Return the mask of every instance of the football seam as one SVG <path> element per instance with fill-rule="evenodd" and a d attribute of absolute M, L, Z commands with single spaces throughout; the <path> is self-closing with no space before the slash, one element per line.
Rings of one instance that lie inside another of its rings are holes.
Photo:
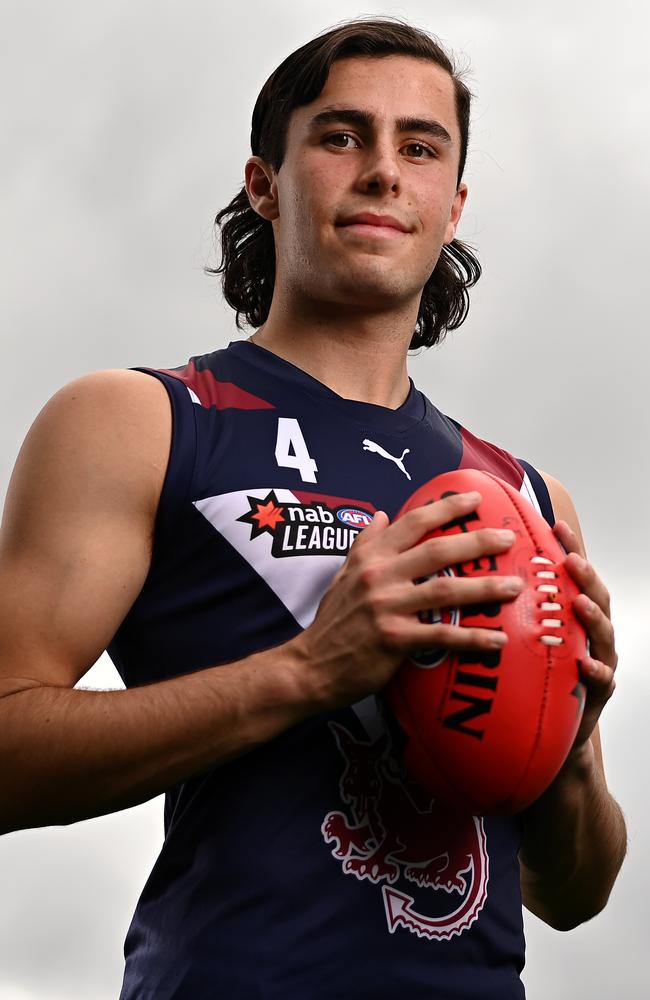
<path fill-rule="evenodd" d="M 548 646 L 546 652 L 546 667 L 544 681 L 543 692 L 536 731 L 532 747 L 522 775 L 515 790 L 509 798 L 515 798 L 517 790 L 521 787 L 530 770 L 541 740 L 548 701 L 548 694 L 550 682 L 550 677 L 553 667 L 551 660 L 552 652 Z M 527 517 L 525 510 L 521 507 L 518 497 L 512 496 L 509 491 L 505 489 L 499 478 L 490 473 L 487 473 L 508 497 L 519 515 L 537 552 L 541 552 L 542 548 Z"/>
<path fill-rule="evenodd" d="M 520 763 L 519 775 L 511 789 L 490 807 L 487 814 L 498 815 L 507 809 L 511 812 L 531 776 L 541 777 L 547 774 L 545 753 L 540 754 L 546 733 L 546 717 L 553 702 L 552 689 L 554 673 L 561 671 L 561 652 L 555 647 L 535 641 L 533 645 L 537 647 L 537 669 L 534 683 L 536 689 L 542 682 L 542 691 L 538 697 L 537 720 L 532 732 L 530 750 Z M 522 532 L 520 536 L 528 551 L 539 556 L 544 554 L 552 556 L 551 560 L 532 560 L 554 562 L 557 569 L 562 567 L 560 548 L 546 543 L 547 523 L 538 507 L 530 503 L 513 483 L 503 481 L 496 475 L 486 470 L 477 470 L 496 484 L 506 496 L 518 517 Z M 428 744 L 414 724 L 416 720 L 415 709 L 402 689 L 398 687 L 398 700 L 405 723 L 409 724 L 408 740 L 424 764 L 427 760 L 434 766 L 437 778 L 447 791 L 435 795 L 434 799 L 453 801 L 458 790 L 443 768 L 437 754 Z M 522 567 L 521 571 L 529 582 L 531 596 L 536 582 L 530 567 Z M 544 630 L 538 610 L 532 618 L 538 627 L 530 638 L 540 640 L 539 630 Z M 568 581 L 565 570 L 557 584 L 568 599 Z M 538 515 L 543 517 L 545 531 L 537 536 Z M 475 800 L 471 805 L 472 812 L 486 815 Z M 528 535 L 528 543 L 523 541 L 523 531 Z M 525 684 L 530 682 L 525 673 L 522 679 Z M 543 667 L 539 653 L 543 649 Z M 517 811 L 529 805 L 527 800 Z M 559 598 L 544 598 L 544 600 L 559 600 Z"/>
<path fill-rule="evenodd" d="M 524 783 L 530 772 L 537 751 L 541 740 L 543 727 L 543 720 L 540 718 L 529 757 L 519 781 L 506 803 L 511 800 L 516 800 L 519 790 Z M 550 660 L 551 652 L 547 649 L 547 665 L 544 678 L 544 684 L 542 700 L 542 706 L 540 714 L 545 712 L 545 708 L 548 700 L 548 692 L 552 667 Z"/>

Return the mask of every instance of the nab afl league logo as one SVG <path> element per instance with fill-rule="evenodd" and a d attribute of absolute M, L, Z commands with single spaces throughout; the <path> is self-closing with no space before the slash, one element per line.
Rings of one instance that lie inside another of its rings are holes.
<path fill-rule="evenodd" d="M 456 607 L 450 608 L 432 608 L 418 612 L 418 617 L 423 624 L 445 624 L 458 625 L 460 621 L 460 609 Z M 449 650 L 441 648 L 433 648 L 426 650 L 418 650 L 411 653 L 410 659 L 413 664 L 423 669 L 431 669 L 440 665 L 449 654 Z M 448 576 L 454 578 L 455 574 L 451 568 L 446 568 L 431 576 L 418 578 L 415 583 L 423 583 L 435 577 Z"/>
<path fill-rule="evenodd" d="M 362 528 L 367 526 L 372 520 L 372 515 L 365 511 L 354 508 L 349 507 L 337 510 L 337 516 L 340 521 L 345 524 L 357 528 Z"/>

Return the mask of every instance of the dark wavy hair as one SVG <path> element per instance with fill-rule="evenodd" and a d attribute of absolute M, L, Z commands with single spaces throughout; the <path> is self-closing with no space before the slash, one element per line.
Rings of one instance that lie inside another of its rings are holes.
<path fill-rule="evenodd" d="M 253 110 L 250 149 L 278 171 L 283 162 L 289 117 L 294 109 L 311 103 L 322 91 L 333 63 L 343 57 L 405 55 L 434 62 L 448 72 L 454 82 L 456 109 L 461 139 L 458 184 L 462 178 L 468 146 L 471 93 L 461 78 L 461 73 L 452 58 L 432 36 L 394 17 L 349 21 L 316 37 L 288 56 L 271 75 L 262 88 Z M 246 191 L 244 187 L 215 217 L 215 230 L 220 230 L 221 260 L 218 268 L 204 268 L 207 274 L 221 274 L 224 298 L 236 310 L 236 325 L 242 328 L 242 319 L 256 329 L 266 321 L 272 300 L 275 278 L 275 250 L 272 226 L 251 208 Z M 447 330 L 458 328 L 466 317 L 469 309 L 468 289 L 477 282 L 482 268 L 467 244 L 455 239 L 443 247 L 435 268 L 424 286 L 416 325 L 410 348 L 428 347 L 442 341 Z"/>

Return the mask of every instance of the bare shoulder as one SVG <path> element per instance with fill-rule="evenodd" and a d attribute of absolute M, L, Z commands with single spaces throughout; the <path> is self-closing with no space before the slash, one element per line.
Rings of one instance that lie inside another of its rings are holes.
<path fill-rule="evenodd" d="M 577 536 L 584 551 L 584 542 L 577 512 L 571 496 L 568 490 L 558 479 L 546 472 L 539 470 L 540 474 L 547 485 L 556 520 L 563 520 L 568 524 Z"/>
<path fill-rule="evenodd" d="M 150 565 L 155 517 L 167 467 L 171 441 L 171 407 L 165 386 L 146 373 L 109 369 L 85 375 L 64 386 L 46 403 L 28 432 L 17 459 L 8 489 L 0 533 L 0 696 L 4 685 L 12 690 L 35 683 L 74 684 L 105 649 L 144 584 Z"/>
<path fill-rule="evenodd" d="M 108 369 L 86 374 L 63 386 L 48 402 L 35 420 L 32 431 L 60 438 L 63 447 L 70 434 L 79 443 L 85 439 L 98 453 L 109 448 L 113 457 L 127 461 L 143 458 L 148 466 L 153 458 L 167 457 L 171 432 L 171 409 L 166 389 L 159 380 L 144 373 L 130 370 Z"/>
<path fill-rule="evenodd" d="M 145 419 L 144 430 L 149 422 L 149 417 L 159 417 L 170 410 L 166 389 L 159 380 L 143 372 L 126 369 L 104 369 L 85 374 L 71 381 L 58 390 L 45 405 L 38 416 L 37 421 L 45 415 L 54 420 L 72 415 L 73 411 L 83 409 L 90 418 L 95 414 L 105 428 L 138 418 Z"/>
<path fill-rule="evenodd" d="M 112 481 L 121 489 L 123 501 L 138 496 L 155 512 L 168 460 L 171 437 L 171 408 L 165 387 L 158 380 L 144 373 L 127 370 L 101 370 L 84 375 L 65 385 L 52 396 L 35 419 L 19 454 L 8 498 L 9 502 L 14 487 L 36 489 L 46 481 L 83 479 L 87 486 L 95 479 L 109 489 Z"/>

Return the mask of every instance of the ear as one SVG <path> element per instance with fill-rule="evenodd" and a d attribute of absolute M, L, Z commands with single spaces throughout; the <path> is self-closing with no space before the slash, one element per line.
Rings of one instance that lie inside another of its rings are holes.
<path fill-rule="evenodd" d="M 259 156 L 250 157 L 245 166 L 245 185 L 250 204 L 254 211 L 267 221 L 279 218 L 277 182 L 276 174 L 272 167 Z"/>
<path fill-rule="evenodd" d="M 342 753 L 346 753 L 345 748 L 350 746 L 356 742 L 346 728 L 336 722 L 332 721 L 328 723 L 328 725 L 335 738 L 337 744 Z"/>
<path fill-rule="evenodd" d="M 466 184 L 461 183 L 458 187 L 452 203 L 449 221 L 448 221 L 445 232 L 444 244 L 450 244 L 455 236 L 456 230 L 462 214 L 468 191 Z"/>

